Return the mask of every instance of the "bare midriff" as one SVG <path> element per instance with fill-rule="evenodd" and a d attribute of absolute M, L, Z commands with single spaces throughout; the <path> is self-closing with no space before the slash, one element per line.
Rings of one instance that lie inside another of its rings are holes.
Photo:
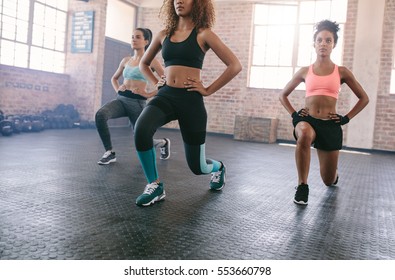
<path fill-rule="evenodd" d="M 125 85 L 126 89 L 132 91 L 136 88 L 144 89 L 146 87 L 147 83 L 143 81 L 133 80 L 124 80 L 123 85 Z"/>
<path fill-rule="evenodd" d="M 329 119 L 329 113 L 336 113 L 336 107 L 337 99 L 327 96 L 310 96 L 305 99 L 305 108 L 308 108 L 309 115 L 310 115 L 315 118 L 322 119 Z"/>
<path fill-rule="evenodd" d="M 175 65 L 173 67 L 173 65 L 165 68 L 166 84 L 169 86 L 179 88 L 184 88 L 184 82 L 188 82 L 188 78 L 195 79 L 198 83 L 201 79 L 201 69 L 191 67 Z"/>

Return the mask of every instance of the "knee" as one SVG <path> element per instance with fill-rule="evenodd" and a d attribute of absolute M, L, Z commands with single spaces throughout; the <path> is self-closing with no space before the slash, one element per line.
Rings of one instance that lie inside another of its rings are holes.
<path fill-rule="evenodd" d="M 306 129 L 300 129 L 298 133 L 297 144 L 301 146 L 306 146 L 310 147 L 310 146 L 313 142 L 314 141 L 314 137 L 312 133 L 310 133 L 310 131 Z"/>
<path fill-rule="evenodd" d="M 202 175 L 203 173 L 200 166 L 200 162 L 198 160 L 194 160 L 190 159 L 187 158 L 187 161 L 189 169 L 191 170 L 193 174 L 198 175 Z"/>
<path fill-rule="evenodd" d="M 189 166 L 191 171 L 194 173 L 192 174 L 198 175 L 202 175 L 203 174 L 200 169 L 201 168 L 196 168 Z"/>
<path fill-rule="evenodd" d="M 150 129 L 139 121 L 137 121 L 134 127 L 134 137 L 136 149 L 139 151 L 144 151 L 148 150 L 153 147 L 153 132 L 151 135 Z"/>
<path fill-rule="evenodd" d="M 102 121 L 106 121 L 108 120 L 107 116 L 105 112 L 105 110 L 101 109 L 100 109 L 96 112 L 95 117 L 95 119 L 96 123 Z"/>

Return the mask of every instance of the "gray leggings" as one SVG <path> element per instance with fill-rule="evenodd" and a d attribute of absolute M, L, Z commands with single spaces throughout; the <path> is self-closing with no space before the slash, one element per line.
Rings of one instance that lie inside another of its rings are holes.
<path fill-rule="evenodd" d="M 100 108 L 95 115 L 95 119 L 96 125 L 98 132 L 103 144 L 106 151 L 112 150 L 112 146 L 111 137 L 109 129 L 107 122 L 110 119 L 114 119 L 122 117 L 128 117 L 133 128 L 133 130 L 137 119 L 146 105 L 146 100 L 130 98 L 118 95 L 117 98 L 107 103 Z"/>

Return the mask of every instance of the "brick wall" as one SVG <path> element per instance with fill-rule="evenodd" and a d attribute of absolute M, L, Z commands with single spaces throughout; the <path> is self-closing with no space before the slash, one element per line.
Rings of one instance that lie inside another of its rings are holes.
<path fill-rule="evenodd" d="M 105 32 L 106 20 L 107 0 L 100 1 L 90 1 L 87 3 L 79 1 L 69 1 L 69 17 L 68 36 L 66 62 L 66 68 L 65 72 L 70 76 L 70 82 L 69 91 L 74 101 L 76 107 L 80 113 L 82 119 L 87 120 L 93 120 L 96 111 L 100 108 L 102 95 L 103 81 L 103 75 L 105 47 Z M 71 44 L 72 16 L 74 12 L 80 12 L 83 11 L 94 11 L 94 23 L 93 48 L 91 53 L 71 53 Z"/>
<path fill-rule="evenodd" d="M 233 134 L 235 117 L 238 114 L 246 116 L 279 118 L 279 122 L 277 135 L 278 139 L 289 140 L 293 141 L 291 118 L 278 100 L 280 90 L 247 88 L 252 26 L 253 3 L 249 2 L 245 3 L 220 1 L 216 3 L 216 23 L 213 29 L 218 35 L 239 58 L 243 66 L 243 71 L 230 83 L 212 96 L 205 99 L 207 109 L 209 116 L 208 131 L 229 134 Z M 395 150 L 395 132 L 394 128 L 395 97 L 388 94 L 389 88 L 390 69 L 394 32 L 394 4 L 389 3 L 394 1 L 387 0 L 386 21 L 384 29 L 384 37 L 382 58 L 383 62 L 380 70 L 383 81 L 379 95 L 375 132 L 376 136 L 373 149 L 386 150 Z M 357 19 L 358 0 L 349 0 L 347 18 L 344 33 L 343 65 L 353 71 L 352 66 L 354 57 L 353 52 L 355 41 L 355 34 Z M 224 66 L 210 50 L 206 56 L 203 71 L 203 80 L 208 84 L 223 71 Z M 157 32 L 162 28 L 157 16 L 159 9 L 151 8 L 140 9 L 139 15 L 140 23 Z M 344 114 L 349 110 L 352 93 L 347 86 L 343 85 L 338 102 L 338 112 Z M 304 91 L 297 91 L 290 96 L 291 103 L 301 108 L 304 104 Z M 177 127 L 174 123 L 168 127 Z M 347 128 L 345 125 L 345 137 Z M 347 139 L 343 142 L 347 145 Z"/>
<path fill-rule="evenodd" d="M 375 136 L 373 145 L 375 149 L 384 150 L 395 150 L 395 94 L 389 94 L 390 88 L 391 67 L 392 67 L 394 53 L 393 53 L 395 46 L 395 1 L 391 0 L 387 0 L 386 3 L 382 36 L 383 38 L 381 54 L 380 73 L 380 83 L 378 89 L 377 109 L 376 112 L 375 129 L 374 134 Z"/>
<path fill-rule="evenodd" d="M 105 65 L 105 42 L 104 31 L 107 0 L 87 2 L 75 1 L 70 2 L 69 23 L 69 30 L 71 30 L 71 16 L 74 11 L 95 10 L 94 43 L 93 52 L 89 54 L 71 54 L 70 49 L 70 38 L 68 44 L 66 75 L 60 75 L 0 65 L 0 109 L 8 107 L 11 113 L 31 113 L 50 108 L 59 103 L 73 103 L 85 119 L 93 119 L 94 114 L 104 101 L 101 95 L 108 91 L 105 85 L 104 69 Z M 205 98 L 208 115 L 208 131 L 233 135 L 236 115 L 256 117 L 273 117 L 279 119 L 278 132 L 278 139 L 293 140 L 290 117 L 278 100 L 279 90 L 247 88 L 252 26 L 253 2 L 222 2 L 215 2 L 217 20 L 213 29 L 218 35 L 239 58 L 243 66 L 243 71 L 231 82 L 212 96 Z M 376 113 L 373 149 L 395 151 L 395 96 L 388 93 L 394 44 L 395 7 L 393 0 L 387 0 L 383 28 L 383 37 L 380 70 L 380 81 Z M 343 64 L 352 71 L 356 29 L 358 0 L 349 0 L 347 19 L 344 32 Z M 163 28 L 158 16 L 159 8 L 139 8 L 137 27 L 149 27 L 155 34 Z M 210 50 L 206 55 L 202 77 L 205 83 L 209 83 L 223 71 L 224 65 Z M 344 85 L 338 103 L 338 112 L 345 113 L 350 106 L 352 92 Z M 298 108 L 304 105 L 303 91 L 290 95 L 291 102 Z M 172 122 L 166 127 L 177 127 L 177 122 Z M 36 87 L 42 86 L 40 91 L 31 90 Z"/>
<path fill-rule="evenodd" d="M 73 103 L 73 99 L 69 93 L 69 76 L 22 68 L 3 65 L 0 64 L 0 108 L 6 115 L 15 114 L 38 114 L 46 110 L 53 110 L 59 104 L 68 104 Z"/>

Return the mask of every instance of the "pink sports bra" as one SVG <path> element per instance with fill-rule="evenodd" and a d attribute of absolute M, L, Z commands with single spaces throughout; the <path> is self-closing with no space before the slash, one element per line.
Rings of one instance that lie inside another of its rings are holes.
<path fill-rule="evenodd" d="M 310 65 L 308 72 L 305 79 L 306 91 L 306 97 L 315 96 L 329 96 L 338 99 L 340 88 L 341 83 L 340 76 L 337 65 L 336 64 L 334 70 L 330 75 L 321 76 L 314 74 L 313 69 L 313 65 Z"/>

